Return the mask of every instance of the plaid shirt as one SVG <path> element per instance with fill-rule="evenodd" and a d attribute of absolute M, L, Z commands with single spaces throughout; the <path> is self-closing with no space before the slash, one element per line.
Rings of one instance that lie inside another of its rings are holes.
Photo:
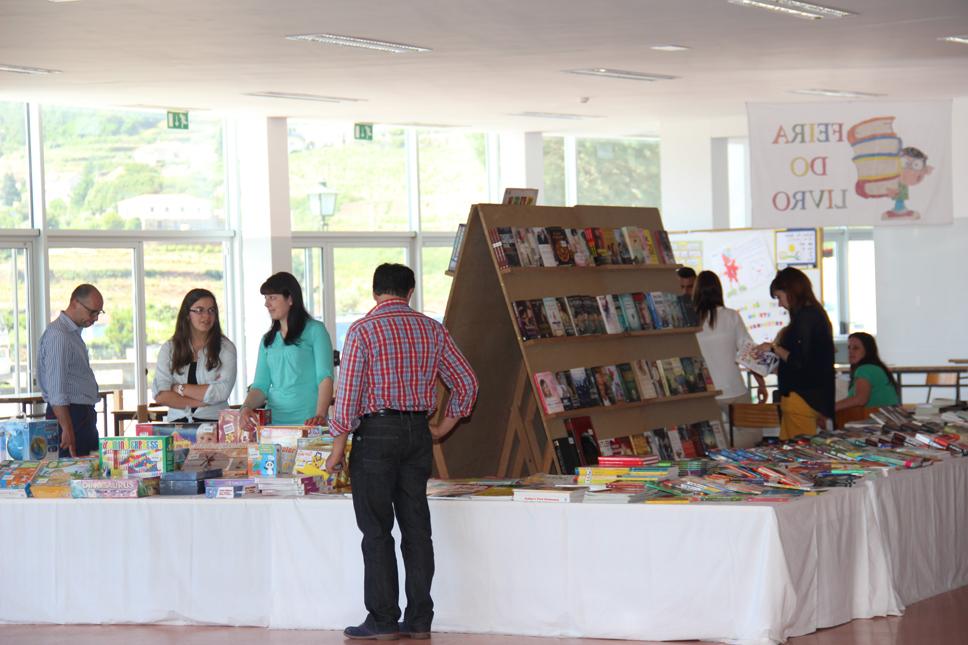
<path fill-rule="evenodd" d="M 469 364 L 442 325 L 436 321 L 411 309 L 402 298 L 392 298 L 379 304 L 349 328 L 343 347 L 334 413 L 330 419 L 330 429 L 333 436 L 350 432 L 358 426 L 360 415 L 382 409 L 388 409 L 431 412 L 436 409 L 436 377 L 440 378 L 452 393 L 446 415 L 459 418 L 469 416 L 475 403 L 478 387 L 477 379 Z"/>

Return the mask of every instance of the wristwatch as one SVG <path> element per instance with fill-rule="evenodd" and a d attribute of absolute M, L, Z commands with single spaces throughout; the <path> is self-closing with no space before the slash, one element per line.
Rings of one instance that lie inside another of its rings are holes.
<path fill-rule="evenodd" d="M 175 389 L 176 393 L 180 396 L 184 396 L 184 384 L 177 384 Z"/>

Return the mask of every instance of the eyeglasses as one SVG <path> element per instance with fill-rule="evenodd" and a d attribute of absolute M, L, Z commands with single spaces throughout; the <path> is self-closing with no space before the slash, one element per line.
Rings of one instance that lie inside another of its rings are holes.
<path fill-rule="evenodd" d="M 200 307 L 194 307 L 188 309 L 189 312 L 197 315 L 201 315 L 206 313 L 212 315 L 217 315 L 218 309 L 215 307 L 204 308 Z"/>
<path fill-rule="evenodd" d="M 90 315 L 94 316 L 98 316 L 102 315 L 106 313 L 103 309 L 96 309 L 89 307 L 85 304 L 79 300 L 76 301 L 88 311 Z"/>

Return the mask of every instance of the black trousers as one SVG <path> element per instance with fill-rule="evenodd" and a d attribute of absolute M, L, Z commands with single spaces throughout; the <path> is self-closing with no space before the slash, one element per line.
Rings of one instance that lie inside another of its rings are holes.
<path fill-rule="evenodd" d="M 97 456 L 99 449 L 99 439 L 97 427 L 97 414 L 94 405 L 69 404 L 69 412 L 74 431 L 76 446 L 76 453 L 78 457 L 88 456 L 92 453 Z M 56 419 L 52 407 L 47 405 L 45 415 L 47 419 Z M 65 447 L 61 447 L 59 457 L 70 457 L 70 451 Z M 59 440 L 63 431 L 59 426 Z"/>
<path fill-rule="evenodd" d="M 394 540 L 391 534 L 395 515 L 400 527 L 402 553 L 405 569 L 405 588 L 407 604 L 403 617 L 412 631 L 430 631 L 433 615 L 433 603 L 430 593 L 434 570 L 434 559 L 429 508 L 426 495 L 426 487 L 432 468 L 432 441 L 426 414 L 405 414 L 399 416 L 364 418 L 354 434 L 349 463 L 354 508 L 358 526 L 363 534 L 362 549 L 364 564 L 364 602 L 368 613 L 366 624 L 380 631 L 395 631 L 401 615 L 399 604 L 399 587 Z"/>

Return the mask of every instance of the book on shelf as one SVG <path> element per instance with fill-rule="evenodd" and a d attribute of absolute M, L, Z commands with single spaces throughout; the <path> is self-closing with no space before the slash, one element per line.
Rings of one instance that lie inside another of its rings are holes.
<path fill-rule="evenodd" d="M 671 447 L 672 452 L 674 459 L 681 460 L 686 458 L 681 437 L 678 431 L 678 426 L 671 426 L 664 429 L 664 431 Z"/>
<path fill-rule="evenodd" d="M 574 437 L 569 436 L 558 438 L 552 441 L 560 469 L 561 474 L 573 474 L 577 468 L 581 465 L 577 446 Z"/>
<path fill-rule="evenodd" d="M 598 464 L 599 453 L 598 439 L 589 416 L 580 416 L 566 419 L 565 426 L 570 436 L 574 439 L 579 458 L 580 466 L 589 466 Z"/>
<path fill-rule="evenodd" d="M 553 331 L 544 307 L 543 301 L 539 299 L 529 301 L 530 308 L 534 315 L 539 331 L 539 337 L 544 338 L 549 338 L 555 335 Z"/>
<path fill-rule="evenodd" d="M 501 246 L 502 251 L 509 267 L 518 267 L 522 266 L 515 241 L 514 235 L 510 227 L 498 227 L 497 231 Z"/>
<path fill-rule="evenodd" d="M 535 387 L 544 411 L 546 415 L 551 414 L 559 413 L 564 411 L 564 407 L 558 393 L 558 383 L 552 372 L 541 372 L 534 375 Z"/>
<path fill-rule="evenodd" d="M 519 331 L 523 339 L 528 340 L 540 338 L 541 334 L 534 314 L 531 309 L 530 302 L 526 300 L 514 301 L 513 306 Z"/>
<path fill-rule="evenodd" d="M 487 229 L 487 234 L 498 268 L 502 270 L 510 268 L 503 250 L 501 239 L 497 229 L 492 227 Z"/>
<path fill-rule="evenodd" d="M 555 260 L 558 266 L 572 266 L 576 264 L 571 246 L 570 246 L 567 235 L 564 229 L 560 227 L 547 227 L 546 230 Z"/>
<path fill-rule="evenodd" d="M 657 461 L 657 457 L 652 455 L 651 448 L 644 433 L 634 434 L 629 436 L 630 441 L 632 446 L 633 454 L 639 457 L 649 456 L 650 461 Z"/>
<path fill-rule="evenodd" d="M 507 205 L 534 205 L 538 197 L 539 189 L 533 188 L 506 188 L 502 200 L 502 204 Z"/>
<path fill-rule="evenodd" d="M 588 248 L 583 232 L 577 229 L 565 229 L 566 238 L 571 248 L 575 266 L 581 267 L 594 266 L 594 262 Z"/>
<path fill-rule="evenodd" d="M 634 455 L 634 451 L 630 437 L 618 437 L 607 439 L 601 439 L 599 442 L 600 453 L 599 460 L 599 466 L 607 465 L 601 461 L 610 457 L 623 456 L 630 456 Z"/>
<path fill-rule="evenodd" d="M 643 325 L 641 320 L 632 293 L 624 293 L 617 296 L 621 306 L 621 311 L 623 312 L 627 330 L 630 331 L 640 331 L 644 329 Z"/>
<path fill-rule="evenodd" d="M 650 431 L 650 435 L 655 439 L 654 452 L 660 456 L 664 460 L 672 460 L 677 459 L 673 450 L 673 447 L 668 434 L 664 428 L 657 428 Z"/>
<path fill-rule="evenodd" d="M 541 266 L 540 259 L 537 254 L 537 249 L 532 247 L 528 235 L 529 229 L 521 228 L 512 228 L 515 244 L 521 266 L 526 267 L 537 267 Z"/>
<path fill-rule="evenodd" d="M 449 262 L 447 271 L 451 273 L 455 271 L 457 266 L 461 251 L 467 226 L 465 222 L 458 225 L 458 227 L 455 236 L 451 256 Z"/>
<path fill-rule="evenodd" d="M 556 299 L 552 297 L 546 297 L 541 300 L 543 310 L 553 336 L 561 337 L 574 334 L 568 334 L 563 321 L 561 317 Z"/>
<path fill-rule="evenodd" d="M 655 329 L 656 327 L 645 293 L 633 293 L 632 298 L 639 316 L 640 323 L 643 330 Z"/>
<path fill-rule="evenodd" d="M 663 263 L 668 264 L 675 264 L 675 259 L 673 250 L 669 236 L 667 231 L 659 229 L 653 231 L 653 234 L 656 241 L 656 249 Z"/>
<path fill-rule="evenodd" d="M 653 380 L 652 373 L 646 360 L 642 359 L 634 360 L 631 365 L 639 395 L 641 400 L 649 400 L 657 398 L 660 395 Z"/>
<path fill-rule="evenodd" d="M 697 370 L 692 359 L 688 357 L 681 357 L 680 360 L 685 377 L 685 386 L 688 393 L 696 393 L 705 391 L 705 381 L 701 372 Z"/>
<path fill-rule="evenodd" d="M 616 311 L 613 299 L 607 295 L 596 296 L 599 311 L 605 327 L 606 333 L 611 334 L 619 334 L 625 332 L 624 328 L 620 322 Z"/>
<path fill-rule="evenodd" d="M 569 376 L 576 393 L 578 402 L 578 407 L 595 407 L 601 405 L 601 400 L 593 377 L 586 368 L 574 368 L 568 371 Z"/>
<path fill-rule="evenodd" d="M 579 333 L 571 316 L 569 307 L 566 298 L 562 297 L 552 298 L 558 311 L 558 315 L 562 322 L 566 336 L 575 336 Z"/>
<path fill-rule="evenodd" d="M 629 226 L 621 228 L 625 243 L 629 251 L 633 263 L 642 264 L 646 263 L 646 257 L 643 242 L 641 236 L 638 232 L 637 227 Z"/>
<path fill-rule="evenodd" d="M 601 234 L 603 241 L 605 250 L 607 251 L 608 263 L 614 265 L 622 264 L 622 257 L 620 253 L 614 230 L 609 228 L 601 229 Z"/>
<path fill-rule="evenodd" d="M 559 397 L 565 410 L 571 410 L 581 407 L 578 397 L 570 378 L 568 372 L 563 371 L 554 373 L 555 380 L 557 381 Z"/>
<path fill-rule="evenodd" d="M 624 392 L 626 401 L 631 402 L 637 402 L 642 400 L 640 393 L 637 386 L 635 373 L 630 363 L 620 363 L 616 367 L 620 377 Z"/>
<path fill-rule="evenodd" d="M 627 242 L 625 231 L 621 228 L 613 229 L 613 235 L 615 239 L 616 248 L 618 253 L 619 261 L 622 264 L 633 264 L 634 260 L 631 251 Z"/>
<path fill-rule="evenodd" d="M 545 228 L 537 227 L 531 227 L 534 233 L 538 248 L 542 266 L 547 267 L 555 267 L 558 265 L 548 232 Z"/>

